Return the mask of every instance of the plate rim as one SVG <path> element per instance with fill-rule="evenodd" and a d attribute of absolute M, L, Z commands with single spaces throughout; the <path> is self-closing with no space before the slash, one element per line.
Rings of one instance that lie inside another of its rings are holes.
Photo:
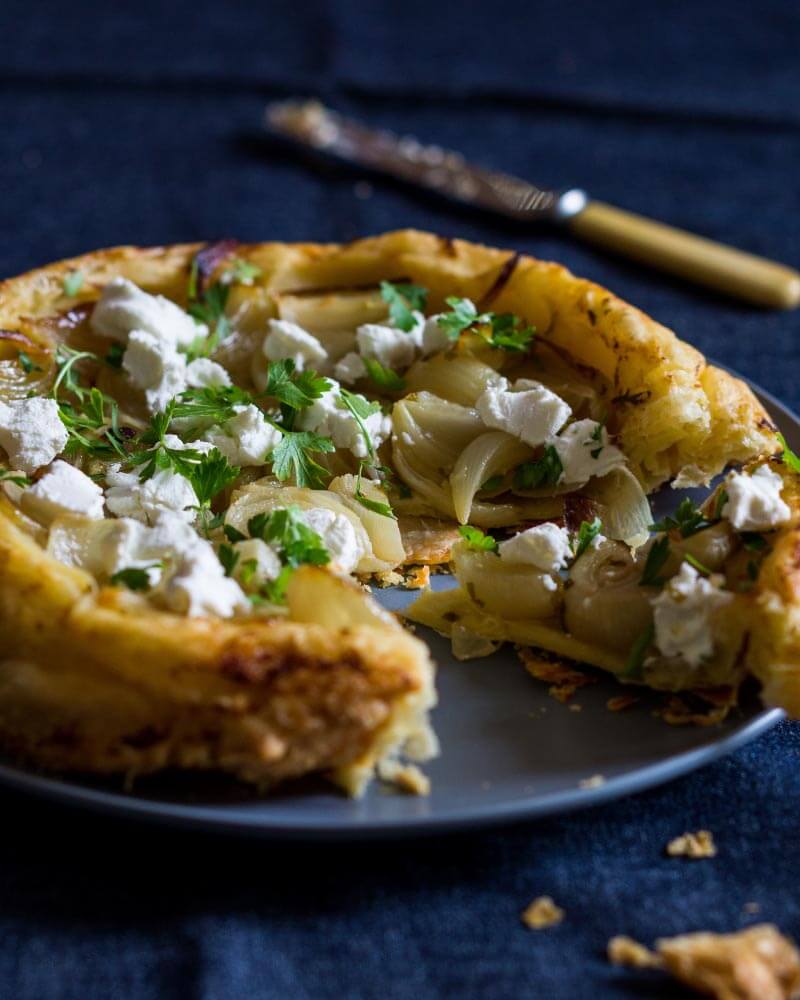
<path fill-rule="evenodd" d="M 6 763 L 0 763 L 0 784 L 17 792 L 64 805 L 110 816 L 210 833 L 244 835 L 278 840 L 337 841 L 372 840 L 410 835 L 415 837 L 481 829 L 496 825 L 509 825 L 589 808 L 666 784 L 737 750 L 772 728 L 786 716 L 782 709 L 765 708 L 716 741 L 681 752 L 607 780 L 593 788 L 576 787 L 538 796 L 530 795 L 508 801 L 461 806 L 442 816 L 433 815 L 403 819 L 372 817 L 336 820 L 304 816 L 302 821 L 288 820 L 282 812 L 273 818 L 263 812 L 232 812 L 227 805 L 202 805 L 158 800 L 120 791 L 97 789 L 63 777 L 52 776 Z M 800 417 L 768 391 L 726 365 L 712 362 L 749 385 L 773 415 L 794 424 L 800 433 Z"/>

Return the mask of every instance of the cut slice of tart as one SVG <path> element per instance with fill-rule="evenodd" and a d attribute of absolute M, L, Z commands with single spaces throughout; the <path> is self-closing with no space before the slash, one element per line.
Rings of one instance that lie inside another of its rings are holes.
<path fill-rule="evenodd" d="M 483 559 L 499 593 L 524 594 L 524 641 L 596 663 L 595 642 L 551 625 L 561 613 L 564 585 L 557 571 L 531 587 L 527 569 L 495 572 L 503 559 L 458 544 L 460 527 L 512 537 L 539 523 L 551 534 L 600 519 L 607 544 L 622 552 L 646 543 L 651 516 L 645 495 L 663 482 L 704 483 L 731 463 L 761 461 L 780 450 L 774 427 L 749 389 L 633 307 L 554 264 L 407 230 L 345 245 L 219 243 L 99 251 L 0 283 L 0 558 L 5 566 L 0 586 L 0 745 L 47 769 L 134 775 L 166 768 L 222 770 L 264 786 L 309 773 L 324 773 L 357 793 L 380 762 L 429 756 L 435 749 L 426 718 L 435 697 L 428 649 L 379 609 L 362 585 L 409 566 L 445 565 L 453 554 L 474 616 L 482 614 Z M 615 669 L 628 654 L 613 645 L 600 664 Z M 657 685 L 660 675 L 647 667 L 642 679 Z M 492 632 L 484 614 L 474 630 Z"/>

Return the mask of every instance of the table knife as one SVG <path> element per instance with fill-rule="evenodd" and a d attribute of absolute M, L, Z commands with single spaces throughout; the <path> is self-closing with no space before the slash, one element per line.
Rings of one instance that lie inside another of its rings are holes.
<path fill-rule="evenodd" d="M 265 125 L 272 133 L 316 151 L 434 191 L 450 199 L 525 222 L 545 221 L 562 225 L 576 236 L 677 276 L 759 306 L 790 309 L 800 305 L 800 271 L 592 199 L 582 189 L 549 190 L 501 172 L 471 165 L 458 153 L 383 130 L 372 129 L 339 114 L 314 101 L 280 101 L 266 106 Z"/>

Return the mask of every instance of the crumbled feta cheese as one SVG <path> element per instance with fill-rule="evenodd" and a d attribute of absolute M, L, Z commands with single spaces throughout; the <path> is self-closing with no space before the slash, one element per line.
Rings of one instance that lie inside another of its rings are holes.
<path fill-rule="evenodd" d="M 129 375 L 133 385 L 144 391 L 147 405 L 151 413 L 162 412 L 174 397 L 186 389 L 187 368 L 186 359 L 173 345 L 167 344 L 148 332 L 135 330 L 130 335 L 122 361 L 122 366 Z"/>
<path fill-rule="evenodd" d="M 22 497 L 22 504 L 24 511 L 43 524 L 48 524 L 58 516 L 65 514 L 79 514 L 94 519 L 103 519 L 103 491 L 95 482 L 77 468 L 61 460 L 56 460 L 51 467 L 35 484 L 25 491 Z"/>
<path fill-rule="evenodd" d="M 791 515 L 790 509 L 781 497 L 783 482 L 782 477 L 766 465 L 761 465 L 751 475 L 735 472 L 730 473 L 725 481 L 724 488 L 727 494 L 727 500 L 722 509 L 722 516 L 728 519 L 733 527 L 739 531 L 761 531 L 773 529 L 787 522 Z"/>
<path fill-rule="evenodd" d="M 281 571 L 282 565 L 276 550 L 261 539 L 255 538 L 242 541 L 235 543 L 234 548 L 239 557 L 236 565 L 235 574 L 241 580 L 247 579 L 247 583 L 257 587 L 277 578 Z"/>
<path fill-rule="evenodd" d="M 367 375 L 366 367 L 360 354 L 353 352 L 349 352 L 336 363 L 334 370 L 334 374 L 337 380 L 348 385 L 350 385 Z"/>
<path fill-rule="evenodd" d="M 7 453 L 10 465 L 28 474 L 49 463 L 65 448 L 68 438 L 67 431 L 59 415 L 59 409 L 55 399 L 32 397 L 0 404 L 0 443 Z"/>
<path fill-rule="evenodd" d="M 571 409 L 565 401 L 541 384 L 527 380 L 521 390 L 509 390 L 507 381 L 503 380 L 488 386 L 479 397 L 475 405 L 480 416 L 486 426 L 502 430 L 534 447 L 542 444 L 550 438 L 563 426 L 570 415 Z"/>
<path fill-rule="evenodd" d="M 568 530 L 548 522 L 528 529 L 499 544 L 498 549 L 501 560 L 511 563 L 530 564 L 545 572 L 553 572 L 566 567 L 572 556 L 572 552 Z"/>
<path fill-rule="evenodd" d="M 231 385 L 231 379 L 229 374 L 223 366 L 207 358 L 198 358 L 188 364 L 186 368 L 186 382 L 189 387 L 198 388 L 227 386 Z"/>
<path fill-rule="evenodd" d="M 711 619 L 716 610 L 728 604 L 733 598 L 732 594 L 721 589 L 724 577 L 717 575 L 707 579 L 688 563 L 684 561 L 678 574 L 668 581 L 660 595 L 652 600 L 655 630 L 655 644 L 664 656 L 681 656 L 691 667 L 696 667 L 713 652 L 713 637 L 711 629 Z"/>
<path fill-rule="evenodd" d="M 357 535 L 353 524 L 346 516 L 326 508 L 312 508 L 301 511 L 302 520 L 319 535 L 330 556 L 332 567 L 343 574 L 352 573 L 361 559 L 367 553 Z"/>
<path fill-rule="evenodd" d="M 313 431 L 321 435 L 331 437 L 336 448 L 348 448 L 356 457 L 366 458 L 369 453 L 361 429 L 351 413 L 340 400 L 340 384 L 331 378 L 332 387 L 298 415 L 297 424 L 298 429 Z M 378 410 L 363 420 L 364 425 L 375 449 L 391 434 L 391 419 Z"/>
<path fill-rule="evenodd" d="M 211 544 L 197 536 L 196 543 L 186 551 L 178 555 L 175 571 L 167 580 L 162 593 L 164 601 L 171 609 L 193 617 L 212 615 L 229 618 L 235 613 L 249 610 L 249 602 L 237 582 L 225 576 L 224 571 Z"/>
<path fill-rule="evenodd" d="M 555 448 L 563 467 L 562 473 L 559 481 L 571 484 L 583 484 L 593 477 L 602 477 L 615 468 L 624 466 L 626 461 L 624 453 L 617 447 L 609 443 L 608 434 L 604 426 L 590 419 L 584 419 L 573 423 L 550 442 Z"/>
<path fill-rule="evenodd" d="M 106 286 L 92 313 L 90 324 L 94 331 L 104 336 L 126 343 L 131 332 L 135 330 L 148 333 L 164 344 L 174 347 L 187 347 L 197 336 L 207 333 L 207 328 L 198 324 L 174 302 L 162 296 L 148 294 L 126 278 L 116 277 Z"/>
<path fill-rule="evenodd" d="M 426 356 L 438 352 L 446 350 L 451 346 L 453 342 L 449 337 L 445 329 L 440 326 L 438 320 L 445 314 L 437 314 L 426 318 L 422 333 L 421 342 L 422 354 Z"/>
<path fill-rule="evenodd" d="M 198 499 L 189 481 L 184 477 L 168 469 L 158 470 L 147 480 L 141 481 L 137 472 L 122 472 L 119 465 L 111 465 L 106 472 L 106 481 L 109 487 L 106 491 L 106 506 L 111 513 L 119 517 L 130 517 L 142 522 L 152 524 L 161 512 L 169 511 L 178 515 L 188 524 L 194 521 L 197 512 L 191 508 L 198 506 Z"/>
<path fill-rule="evenodd" d="M 374 359 L 384 366 L 396 370 L 401 370 L 410 366 L 415 358 L 418 344 L 413 332 L 408 332 L 391 326 L 375 324 L 365 324 L 357 327 L 356 338 L 360 354 L 364 357 Z"/>
<path fill-rule="evenodd" d="M 222 426 L 214 426 L 205 432 L 204 440 L 221 452 L 233 466 L 256 466 L 265 464 L 266 456 L 280 440 L 280 432 L 267 422 L 261 410 L 253 404 L 234 406 L 235 415 Z"/>
<path fill-rule="evenodd" d="M 263 341 L 263 353 L 269 361 L 289 359 L 293 360 L 297 371 L 302 371 L 307 365 L 318 368 L 327 361 L 328 353 L 318 339 L 293 322 L 277 319 L 269 319 L 270 331 Z"/>

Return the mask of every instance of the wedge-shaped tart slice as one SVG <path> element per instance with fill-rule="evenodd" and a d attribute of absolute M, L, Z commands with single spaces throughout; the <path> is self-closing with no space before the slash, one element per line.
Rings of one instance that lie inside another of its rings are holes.
<path fill-rule="evenodd" d="M 681 661 L 654 664 L 644 637 L 652 589 L 639 588 L 615 640 L 607 643 L 583 625 L 595 615 L 574 605 L 581 586 L 564 587 L 563 565 L 591 585 L 612 555 L 631 574 L 647 559 L 650 513 L 645 494 L 667 480 L 702 484 L 731 464 L 758 461 L 780 450 L 773 426 L 749 390 L 639 311 L 557 265 L 408 230 L 341 246 L 221 243 L 102 251 L 32 272 L 0 284 L 0 561 L 0 745 L 46 768 L 133 775 L 169 767 L 223 770 L 262 785 L 321 771 L 355 793 L 378 765 L 396 775 L 400 755 L 423 759 L 435 750 L 426 719 L 435 696 L 428 650 L 364 593 L 365 581 L 399 579 L 404 567 L 454 562 L 464 590 L 419 604 L 418 617 L 444 629 L 457 617 L 476 632 L 513 638 L 625 672 L 633 645 L 640 649 L 639 680 L 673 687 Z M 538 523 L 564 548 L 557 567 L 538 573 L 497 556 L 489 530 L 514 548 L 515 536 Z M 737 643 L 745 625 L 733 614 L 722 667 L 689 665 L 711 682 L 741 665 Z M 597 520 L 607 541 L 576 556 L 569 530 Z M 777 660 L 751 642 L 749 654 L 755 672 Z M 726 537 L 726 554 L 741 570 L 743 542 Z M 719 615 L 741 598 L 728 585 Z M 718 586 L 700 569 L 698 588 Z M 762 576 L 743 602 L 757 602 Z"/>
<path fill-rule="evenodd" d="M 800 715 L 800 633 L 798 629 L 797 553 L 800 531 L 800 460 L 787 449 L 783 456 L 730 473 L 701 508 L 684 499 L 672 515 L 653 525 L 654 534 L 637 550 L 603 536 L 600 517 L 584 522 L 574 531 L 555 523 L 543 523 L 500 541 L 474 528 L 463 529 L 463 539 L 452 551 L 457 588 L 424 594 L 409 608 L 409 618 L 452 636 L 462 650 L 486 652 L 479 640 L 510 641 L 534 649 L 522 658 L 535 663 L 535 651 L 611 671 L 622 681 L 668 691 L 736 688 L 748 674 L 762 682 L 764 701 Z"/>

